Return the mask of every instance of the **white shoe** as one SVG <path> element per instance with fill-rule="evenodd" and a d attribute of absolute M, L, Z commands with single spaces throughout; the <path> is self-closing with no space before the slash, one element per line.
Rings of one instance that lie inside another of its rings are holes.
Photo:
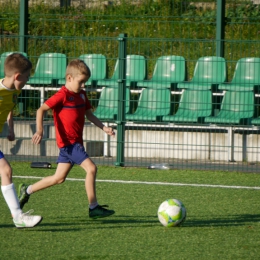
<path fill-rule="evenodd" d="M 29 211 L 25 213 L 21 213 L 18 218 L 12 220 L 17 228 L 27 228 L 34 227 L 39 224 L 42 220 L 42 218 L 41 216 L 37 216 L 31 215 L 29 214 L 33 213 L 33 210 L 29 210 Z"/>

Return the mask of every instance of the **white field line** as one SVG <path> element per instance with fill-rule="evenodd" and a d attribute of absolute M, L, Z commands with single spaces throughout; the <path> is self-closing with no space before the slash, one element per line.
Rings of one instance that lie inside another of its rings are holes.
<path fill-rule="evenodd" d="M 216 188 L 238 189 L 243 189 L 260 190 L 260 187 L 254 186 L 256 187 L 244 186 L 237 186 L 221 185 L 201 184 L 178 183 L 164 182 L 153 182 L 139 181 L 135 181 L 115 180 L 95 180 L 98 182 L 116 183 L 127 184 L 136 184 L 155 185 L 175 186 L 182 186 L 197 187 Z M 41 179 L 44 177 L 30 176 L 13 176 L 13 178 L 33 179 Z M 65 179 L 69 181 L 85 181 L 85 179 L 69 178 Z"/>

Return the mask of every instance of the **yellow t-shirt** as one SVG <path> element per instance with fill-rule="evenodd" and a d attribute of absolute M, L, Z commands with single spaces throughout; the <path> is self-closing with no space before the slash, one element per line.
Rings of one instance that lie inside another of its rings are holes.
<path fill-rule="evenodd" d="M 6 121 L 9 113 L 14 107 L 17 102 L 18 96 L 18 95 L 22 92 L 15 89 L 10 89 L 5 87 L 2 82 L 3 80 L 2 78 L 0 81 L 0 132 L 2 131 L 4 124 Z"/>

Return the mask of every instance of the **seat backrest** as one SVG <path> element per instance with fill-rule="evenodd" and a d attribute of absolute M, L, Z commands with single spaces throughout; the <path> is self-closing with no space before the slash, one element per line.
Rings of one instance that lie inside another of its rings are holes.
<path fill-rule="evenodd" d="M 67 59 L 65 54 L 59 53 L 44 53 L 40 55 L 38 59 L 33 77 L 58 79 L 63 78 L 65 77 L 65 73 L 67 64 Z"/>
<path fill-rule="evenodd" d="M 188 110 L 196 112 L 201 112 L 199 113 L 200 115 L 198 116 L 203 116 L 203 115 L 207 116 L 211 114 L 212 106 L 212 95 L 210 90 L 198 90 L 184 89 L 180 101 L 178 110 Z"/>
<path fill-rule="evenodd" d="M 94 80 L 98 80 L 107 78 L 106 77 L 107 73 L 106 56 L 105 56 L 101 54 L 84 54 L 79 56 L 79 59 L 83 60 L 87 65 L 89 68 L 91 72 L 91 76 L 89 79 L 89 81 Z"/>
<path fill-rule="evenodd" d="M 126 79 L 130 81 L 137 81 L 144 80 L 146 77 L 146 60 L 144 56 L 138 55 L 127 55 L 126 66 Z"/>
<path fill-rule="evenodd" d="M 138 55 L 127 55 L 126 60 L 126 79 L 129 81 L 134 81 L 134 82 L 142 80 L 146 78 L 146 60 L 144 56 Z M 119 78 L 119 60 L 117 60 L 115 65 L 113 74 L 111 78 L 111 79 L 116 80 Z"/>
<path fill-rule="evenodd" d="M 185 61 L 184 57 L 180 56 L 162 56 L 157 59 L 154 70 L 153 74 L 152 79 L 158 81 L 177 82 L 181 82 L 185 80 Z"/>
<path fill-rule="evenodd" d="M 7 56 L 15 52 L 5 52 L 1 54 L 0 61 L 0 78 L 3 78 L 5 76 L 4 71 L 4 63 Z M 17 52 L 22 54 L 26 57 L 27 57 L 27 53 L 23 52 Z"/>
<path fill-rule="evenodd" d="M 107 86 L 102 89 L 99 100 L 96 112 L 97 112 L 102 109 L 111 110 L 116 112 L 114 113 L 117 113 L 118 105 L 118 88 L 114 87 Z M 130 108 L 130 92 L 129 88 L 126 88 L 126 100 L 125 105 L 126 103 L 125 112 L 126 113 L 128 113 Z"/>
<path fill-rule="evenodd" d="M 144 109 L 148 111 L 153 110 L 157 111 L 157 114 L 165 114 L 169 113 L 171 98 L 171 93 L 169 89 L 159 89 L 145 88 L 147 89 L 143 89 L 139 98 L 138 106 L 137 109 Z M 166 110 L 166 113 L 162 112 Z"/>
<path fill-rule="evenodd" d="M 226 61 L 224 58 L 215 56 L 208 56 L 204 57 L 200 57 L 196 63 L 193 75 L 192 82 L 217 84 L 221 83 L 226 81 Z"/>
<path fill-rule="evenodd" d="M 236 66 L 233 77 L 232 82 L 232 83 L 260 85 L 260 58 L 250 57 L 252 58 L 242 58 L 238 60 Z"/>
<path fill-rule="evenodd" d="M 221 110 L 239 113 L 239 112 L 248 114 L 248 117 L 252 117 L 254 113 L 254 95 L 253 91 L 226 91 L 223 98 L 221 106 Z"/>

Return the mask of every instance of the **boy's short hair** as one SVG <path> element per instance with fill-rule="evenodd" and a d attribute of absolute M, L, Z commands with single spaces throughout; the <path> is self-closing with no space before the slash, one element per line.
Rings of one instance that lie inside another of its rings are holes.
<path fill-rule="evenodd" d="M 32 69 L 32 65 L 31 61 L 22 54 L 20 53 L 12 53 L 6 57 L 4 65 L 4 70 L 5 76 L 11 76 L 15 74 L 16 73 L 24 73 L 27 71 Z"/>
<path fill-rule="evenodd" d="M 83 60 L 77 59 L 73 59 L 75 60 L 70 61 L 66 69 L 66 78 L 68 75 L 72 75 L 70 76 L 74 77 L 78 75 L 84 75 L 88 77 L 92 76 L 89 68 Z"/>

